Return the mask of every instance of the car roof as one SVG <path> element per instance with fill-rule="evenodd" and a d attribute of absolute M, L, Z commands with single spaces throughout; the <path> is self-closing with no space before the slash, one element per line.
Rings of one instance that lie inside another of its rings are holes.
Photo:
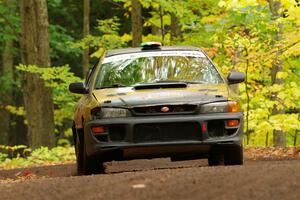
<path fill-rule="evenodd" d="M 190 46 L 163 46 L 159 49 L 152 49 L 142 50 L 142 48 L 130 48 L 118 49 L 107 51 L 105 58 L 106 57 L 107 57 L 124 54 L 133 53 L 147 52 L 168 51 L 203 51 L 199 48 Z"/>

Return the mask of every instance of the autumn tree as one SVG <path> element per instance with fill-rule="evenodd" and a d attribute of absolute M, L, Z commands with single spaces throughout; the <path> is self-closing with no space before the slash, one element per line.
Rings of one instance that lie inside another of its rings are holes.
<path fill-rule="evenodd" d="M 27 121 L 28 125 L 28 140 L 31 147 L 35 148 L 41 146 L 48 146 L 50 147 L 54 146 L 54 120 L 53 105 L 51 89 L 47 88 L 43 80 L 41 80 L 37 74 L 29 73 L 24 73 L 23 76 L 22 83 L 23 95 Z M 21 23 L 22 29 L 22 63 L 26 65 L 36 65 L 40 67 L 50 67 L 50 54 L 48 28 L 48 13 L 46 0 L 21 0 L 20 3 Z"/>
<path fill-rule="evenodd" d="M 282 51 L 282 45 L 278 45 L 282 42 L 283 38 L 283 25 L 279 20 L 281 16 L 281 1 L 279 0 L 269 0 L 269 5 L 271 13 L 272 13 L 273 19 L 278 21 L 277 29 L 275 35 L 274 39 L 276 47 L 276 55 L 272 63 L 271 76 L 271 82 L 273 85 L 276 84 L 282 85 L 284 83 L 283 79 L 278 77 L 277 74 L 281 72 L 283 72 L 283 61 L 281 57 L 283 52 Z M 273 140 L 274 146 L 278 146 L 285 147 L 286 145 L 286 135 L 284 131 L 275 129 L 273 131 Z M 272 114 L 275 115 L 280 114 L 284 114 L 286 111 L 282 108 L 278 108 L 276 104 L 275 104 L 273 108 Z M 275 93 L 271 95 L 274 100 L 278 100 L 277 97 L 278 94 L 275 91 Z"/>

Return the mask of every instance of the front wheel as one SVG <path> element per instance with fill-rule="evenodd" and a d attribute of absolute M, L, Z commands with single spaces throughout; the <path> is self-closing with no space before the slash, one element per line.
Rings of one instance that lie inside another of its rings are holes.
<path fill-rule="evenodd" d="M 208 161 L 209 166 L 215 166 L 224 165 L 224 155 L 222 154 L 217 154 L 213 153 L 209 156 Z"/>
<path fill-rule="evenodd" d="M 82 137 L 82 135 L 78 130 L 74 139 L 75 141 L 75 145 L 76 161 L 77 173 L 78 175 L 82 175 L 84 174 L 83 165 L 84 165 L 83 162 L 84 162 L 83 159 L 84 151 L 83 153 L 84 148 L 83 150 L 83 145 L 82 143 L 83 141 L 81 137 Z"/>
<path fill-rule="evenodd" d="M 77 174 L 80 175 L 86 175 L 95 174 L 104 173 L 104 167 L 103 162 L 102 162 L 97 158 L 91 158 L 87 156 L 85 148 L 83 133 L 83 131 L 77 131 L 77 134 L 78 132 L 75 142 L 76 161 L 77 167 Z"/>
<path fill-rule="evenodd" d="M 86 153 L 85 149 L 84 147 L 83 164 L 83 168 L 82 170 L 84 175 L 98 174 L 103 173 L 105 172 L 104 163 L 99 159 L 95 157 L 88 157 Z M 85 145 L 84 146 L 85 148 Z"/>
<path fill-rule="evenodd" d="M 243 155 L 243 147 L 242 145 L 240 146 L 234 146 L 226 148 L 224 155 L 224 164 L 227 165 L 243 165 L 243 160 L 244 162 Z"/>

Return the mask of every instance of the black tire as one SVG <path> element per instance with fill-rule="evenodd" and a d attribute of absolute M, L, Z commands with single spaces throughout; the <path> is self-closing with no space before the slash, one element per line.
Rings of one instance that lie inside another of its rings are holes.
<path fill-rule="evenodd" d="M 95 174 L 104 173 L 104 167 L 103 162 L 96 158 L 89 158 L 86 153 L 84 141 L 83 132 L 82 130 L 77 130 L 77 133 L 75 147 L 76 156 L 77 172 L 78 175 L 86 175 Z"/>
<path fill-rule="evenodd" d="M 219 153 L 220 154 L 213 153 L 209 156 L 208 161 L 209 166 L 215 166 L 224 165 L 224 155 Z"/>
<path fill-rule="evenodd" d="M 95 157 L 88 157 L 85 150 L 85 144 L 84 146 L 83 163 L 83 174 L 86 175 L 97 174 L 104 173 L 105 171 L 104 165 L 103 161 Z"/>
<path fill-rule="evenodd" d="M 81 131 L 76 131 L 75 144 L 76 161 L 77 169 L 77 173 L 78 175 L 82 175 L 84 174 L 83 167 L 83 156 L 84 154 L 83 149 L 84 151 L 82 141 L 84 141 L 80 138 L 82 137 Z"/>
<path fill-rule="evenodd" d="M 243 147 L 242 145 L 240 146 L 235 146 L 229 147 L 225 150 L 224 159 L 224 164 L 227 165 L 243 165 L 243 160 L 244 162 L 243 155 Z"/>

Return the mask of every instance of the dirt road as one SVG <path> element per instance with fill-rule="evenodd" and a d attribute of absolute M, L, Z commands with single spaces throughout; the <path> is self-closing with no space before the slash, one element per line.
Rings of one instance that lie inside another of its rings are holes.
<path fill-rule="evenodd" d="M 74 164 L 58 166 L 41 167 L 19 170 L 12 170 L 0 171 L 0 199 L 26 199 L 30 200 L 37 199 L 104 199 L 244 199 L 261 199 L 300 200 L 300 160 L 262 161 L 246 161 L 244 166 L 230 166 L 208 167 L 205 160 L 177 162 L 171 162 L 167 159 L 155 159 L 153 160 L 140 160 L 125 162 L 117 162 L 107 163 L 106 170 L 106 174 L 87 176 L 74 176 L 75 172 L 75 168 Z M 18 180 L 12 180 L 18 177 Z M 23 176 L 27 178 L 19 178 Z"/>

